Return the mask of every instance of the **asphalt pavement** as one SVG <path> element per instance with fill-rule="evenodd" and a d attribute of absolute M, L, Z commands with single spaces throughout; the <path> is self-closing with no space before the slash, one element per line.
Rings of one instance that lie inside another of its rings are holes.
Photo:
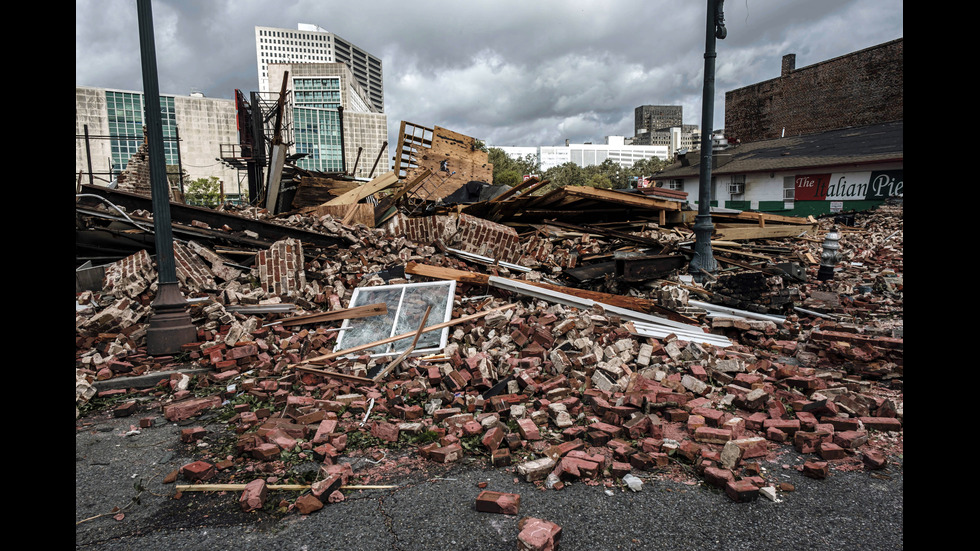
<path fill-rule="evenodd" d="M 347 499 L 307 515 L 266 510 L 244 514 L 238 506 L 238 492 L 185 492 L 175 500 L 175 483 L 165 483 L 166 475 L 197 459 L 193 447 L 179 442 L 180 425 L 162 422 L 146 429 L 138 429 L 139 417 L 114 418 L 102 413 L 76 420 L 76 549 L 163 551 L 192 550 L 342 550 L 347 551 L 516 550 L 519 519 L 530 515 L 561 525 L 560 551 L 669 550 L 894 550 L 903 548 L 903 466 L 899 457 L 883 471 L 833 472 L 826 480 L 809 479 L 792 467 L 810 459 L 789 448 L 776 461 L 762 465 L 774 478 L 795 485 L 795 491 L 780 493 L 778 503 L 763 498 L 747 503 L 735 503 L 720 491 L 700 483 L 673 482 L 657 476 L 646 476 L 641 491 L 575 482 L 560 490 L 544 490 L 516 478 L 512 468 L 491 468 L 480 458 L 470 458 L 447 467 L 431 463 L 382 483 L 398 486 L 394 489 L 346 491 Z M 519 516 L 477 512 L 474 505 L 482 482 L 487 490 L 520 494 Z M 270 492 L 270 502 L 295 499 L 297 492 Z"/>

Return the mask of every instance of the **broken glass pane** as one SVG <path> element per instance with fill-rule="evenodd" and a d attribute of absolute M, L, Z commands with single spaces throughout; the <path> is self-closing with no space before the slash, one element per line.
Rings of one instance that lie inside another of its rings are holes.
<path fill-rule="evenodd" d="M 451 317 L 455 286 L 455 281 L 438 282 L 355 288 L 349 307 L 354 307 L 384 302 L 387 306 L 388 314 L 381 316 L 344 320 L 335 351 L 339 351 L 360 346 L 398 335 L 415 332 L 421 323 L 427 307 L 432 307 L 426 322 L 426 327 L 448 321 Z M 421 353 L 435 352 L 445 347 L 448 336 L 448 327 L 437 331 L 431 331 L 423 334 L 416 345 L 415 350 Z M 399 354 L 411 345 L 414 335 L 392 343 L 376 346 L 365 351 L 373 355 L 388 355 Z"/>

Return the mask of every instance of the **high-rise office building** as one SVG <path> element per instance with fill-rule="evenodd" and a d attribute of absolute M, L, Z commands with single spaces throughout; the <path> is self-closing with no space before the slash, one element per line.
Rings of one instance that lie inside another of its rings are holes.
<path fill-rule="evenodd" d="M 643 134 L 666 130 L 672 127 L 680 127 L 683 123 L 683 106 L 653 105 L 644 105 L 635 108 L 635 136 L 642 136 Z"/>
<path fill-rule="evenodd" d="M 288 71 L 287 90 L 291 97 L 286 115 L 290 135 L 287 141 L 292 143 L 292 152 L 305 155 L 295 163 L 303 169 L 325 172 L 353 171 L 356 177 L 370 177 L 376 160 L 380 163 L 387 138 L 387 115 L 373 109 L 369 104 L 364 90 L 347 66 L 341 63 L 284 63 L 271 65 L 268 76 L 275 82 L 281 82 Z M 376 176 L 389 170 L 386 162 L 372 174 Z"/>
<path fill-rule="evenodd" d="M 635 145 L 653 145 L 669 147 L 671 156 L 680 149 L 697 149 L 699 145 L 699 126 L 683 124 L 683 106 L 655 105 L 644 105 L 635 108 L 634 136 L 631 142 Z"/>
<path fill-rule="evenodd" d="M 280 63 L 342 63 L 348 66 L 355 79 L 364 91 L 368 102 L 376 112 L 384 112 L 383 72 L 381 60 L 337 35 L 315 25 L 305 24 L 298 24 L 297 29 L 266 27 L 255 27 L 255 37 L 259 91 L 264 93 L 279 91 L 280 82 L 271 82 L 269 76 L 269 65 Z"/>

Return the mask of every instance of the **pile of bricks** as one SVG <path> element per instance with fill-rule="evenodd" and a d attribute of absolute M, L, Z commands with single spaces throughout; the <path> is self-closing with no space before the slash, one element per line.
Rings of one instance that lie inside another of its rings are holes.
<path fill-rule="evenodd" d="M 536 486 L 557 490 L 574 483 L 614 485 L 641 476 L 648 479 L 692 472 L 737 502 L 787 491 L 761 461 L 788 445 L 811 457 L 799 470 L 812 478 L 832 476 L 833 468 L 885 469 L 903 434 L 902 339 L 877 317 L 864 324 L 790 315 L 784 324 L 747 320 L 715 320 L 704 328 L 727 334 L 736 344 L 720 349 L 676 338 L 637 337 L 629 323 L 598 308 L 584 311 L 520 297 L 468 298 L 487 291 L 459 286 L 453 308 L 454 319 L 509 302 L 515 307 L 454 327 L 441 357 L 407 358 L 396 372 L 375 383 L 351 377 L 351 360 L 336 359 L 319 366 L 325 374 L 296 369 L 304 360 L 332 349 L 336 335 L 323 327 L 264 326 L 267 319 L 230 312 L 225 305 L 290 301 L 311 310 L 343 308 L 355 287 L 387 283 L 377 274 L 410 261 L 469 269 L 462 261 L 382 230 L 347 229 L 352 246 L 304 258 L 301 244 L 281 242 L 260 257 L 258 268 L 213 279 L 220 292 L 211 303 L 192 306 L 200 341 L 187 348 L 187 357 L 212 371 L 195 379 L 196 389 L 213 388 L 212 398 L 193 397 L 186 377 L 174 376 L 154 392 L 165 419 L 184 422 L 239 397 L 227 425 L 235 435 L 235 457 L 204 457 L 182 470 L 186 481 L 204 481 L 244 472 L 256 478 L 239 498 L 244 510 L 262 509 L 266 498 L 265 478 L 284 476 L 284 456 L 299 456 L 320 466 L 316 483 L 288 506 L 305 515 L 344 498 L 340 487 L 357 477 L 346 458 L 365 451 L 351 443 L 369 440 L 377 445 L 409 450 L 426 461 L 447 465 L 476 456 Z M 77 318 L 77 396 L 92 396 L 88 386 L 96 378 L 124 376 L 152 362 L 138 347 L 150 290 L 80 296 Z M 541 519 L 524 519 L 520 539 L 529 550 L 556 545 L 561 528 Z M 476 500 L 478 510 L 518 515 L 519 499 L 489 492 Z M 801 296 L 838 295 L 837 307 L 824 300 L 826 312 L 847 313 L 837 283 L 801 285 Z M 223 266 L 220 257 L 191 246 L 199 267 Z M 118 415 L 139 415 L 135 400 L 118 407 Z M 191 441 L 215 435 L 193 430 L 185 436 Z M 892 283 L 891 299 L 900 302 L 901 285 Z M 580 238 L 573 245 L 586 250 L 596 244 Z M 549 254 L 570 249 L 552 241 Z M 130 280 L 117 276 L 113 290 Z"/>

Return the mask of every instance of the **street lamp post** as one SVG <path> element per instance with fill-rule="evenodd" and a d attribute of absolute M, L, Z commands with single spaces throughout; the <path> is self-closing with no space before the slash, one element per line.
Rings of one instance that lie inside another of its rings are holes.
<path fill-rule="evenodd" d="M 169 186 L 166 176 L 159 91 L 150 0 L 138 0 L 137 5 L 148 146 L 151 184 L 151 194 L 158 275 L 158 285 L 147 332 L 147 353 L 151 355 L 171 354 L 179 352 L 182 345 L 196 341 L 197 332 L 186 309 L 186 302 L 178 287 L 174 254 L 169 201 Z"/>
<path fill-rule="evenodd" d="M 723 0 L 707 0 L 706 37 L 702 110 L 702 127 L 698 208 L 694 229 L 696 239 L 694 253 L 689 266 L 689 273 L 699 282 L 703 280 L 705 274 L 717 271 L 717 263 L 713 257 L 710 240 L 714 229 L 710 213 L 711 189 L 712 140 L 715 60 L 716 56 L 716 39 L 723 39 L 728 35 L 724 25 Z"/>

